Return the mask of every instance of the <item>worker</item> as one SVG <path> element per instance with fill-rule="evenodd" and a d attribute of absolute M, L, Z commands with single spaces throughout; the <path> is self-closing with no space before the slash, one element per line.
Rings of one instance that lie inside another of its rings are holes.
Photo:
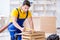
<path fill-rule="evenodd" d="M 15 34 L 18 33 L 22 33 L 23 30 L 24 32 L 24 26 L 23 25 L 25 20 L 27 19 L 29 22 L 31 29 L 33 29 L 33 24 L 31 12 L 29 10 L 30 6 L 31 6 L 29 1 L 28 0 L 24 0 L 24 1 L 21 7 L 15 8 L 13 9 L 11 14 L 10 21 L 9 25 L 7 27 L 7 25 L 1 28 L 0 31 L 1 33 L 4 29 L 8 28 L 11 38 L 11 40 L 15 40 Z M 22 38 L 20 34 L 18 37 L 18 40 L 22 40 Z"/>

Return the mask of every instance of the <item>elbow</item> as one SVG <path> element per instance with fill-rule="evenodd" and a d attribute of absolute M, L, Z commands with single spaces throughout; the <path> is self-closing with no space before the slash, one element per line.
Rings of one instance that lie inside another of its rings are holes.
<path fill-rule="evenodd" d="M 14 26 L 17 22 L 13 20 L 13 21 Z"/>

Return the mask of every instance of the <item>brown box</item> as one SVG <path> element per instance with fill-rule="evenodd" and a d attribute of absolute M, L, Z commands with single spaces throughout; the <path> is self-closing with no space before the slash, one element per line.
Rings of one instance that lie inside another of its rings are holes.
<path fill-rule="evenodd" d="M 30 32 L 24 32 L 23 36 L 22 34 L 22 39 L 25 40 L 45 40 L 45 33 L 43 32 L 32 32 L 34 33 Z"/>

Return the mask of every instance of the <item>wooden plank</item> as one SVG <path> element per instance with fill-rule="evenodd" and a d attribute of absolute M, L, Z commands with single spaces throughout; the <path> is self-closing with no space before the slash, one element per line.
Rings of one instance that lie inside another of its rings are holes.
<path fill-rule="evenodd" d="M 41 31 L 43 31 L 47 33 L 56 33 L 56 17 L 55 16 L 53 17 L 49 17 L 43 16 L 45 17 L 40 17 L 40 23 Z"/>

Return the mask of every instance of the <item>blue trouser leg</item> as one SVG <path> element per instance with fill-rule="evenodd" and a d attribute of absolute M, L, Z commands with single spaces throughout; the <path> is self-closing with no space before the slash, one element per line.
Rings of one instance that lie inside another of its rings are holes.
<path fill-rule="evenodd" d="M 21 33 L 21 30 L 19 30 L 16 28 L 15 27 L 13 24 L 9 24 L 8 27 L 9 33 L 10 31 L 11 40 L 16 40 L 15 34 L 17 33 Z M 17 39 L 19 40 L 23 39 L 21 37 L 21 34 L 20 37 L 19 35 Z M 12 30 L 12 31 L 11 32 L 11 30 Z M 14 31 L 13 32 L 13 30 L 14 30 Z"/>
<path fill-rule="evenodd" d="M 8 31 L 10 32 L 11 40 L 15 40 L 15 31 Z"/>
<path fill-rule="evenodd" d="M 21 40 L 22 40 L 22 36 L 20 35 L 16 35 L 19 37 L 16 39 Z M 18 33 L 22 33 L 20 29 L 19 31 L 17 28 L 16 32 Z"/>
<path fill-rule="evenodd" d="M 20 36 L 19 34 L 17 39 L 19 40 L 22 40 L 21 34 Z"/>
<path fill-rule="evenodd" d="M 16 40 L 15 35 L 17 32 L 15 31 L 8 31 L 10 32 L 11 40 Z M 18 36 L 17 40 L 22 40 L 22 39 L 21 35 L 16 35 Z"/>

